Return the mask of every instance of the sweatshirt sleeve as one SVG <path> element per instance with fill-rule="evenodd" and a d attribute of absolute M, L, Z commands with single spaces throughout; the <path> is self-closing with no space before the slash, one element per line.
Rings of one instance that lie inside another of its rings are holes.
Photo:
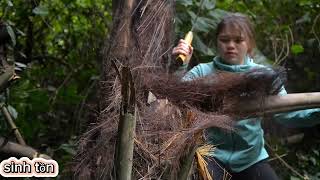
<path fill-rule="evenodd" d="M 320 108 L 313 108 L 315 109 L 310 109 L 294 111 L 290 112 L 276 114 L 274 115 L 274 119 L 281 124 L 287 127 L 297 128 L 298 127 L 310 127 L 315 125 L 320 124 Z M 284 87 L 282 87 L 280 92 L 278 95 L 282 96 L 287 94 L 287 93 Z"/>
<path fill-rule="evenodd" d="M 190 70 L 183 76 L 182 81 L 190 81 L 202 76 L 200 64 L 194 67 Z"/>
<path fill-rule="evenodd" d="M 188 66 L 188 64 L 184 64 L 180 66 L 175 70 L 175 74 L 177 74 L 177 75 L 186 73 Z"/>

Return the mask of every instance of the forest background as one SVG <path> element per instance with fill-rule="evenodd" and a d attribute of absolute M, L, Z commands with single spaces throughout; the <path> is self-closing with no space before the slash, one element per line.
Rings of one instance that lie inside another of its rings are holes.
<path fill-rule="evenodd" d="M 75 153 L 77 140 L 92 122 L 91 115 L 95 113 L 97 85 L 100 74 L 103 48 L 110 32 L 112 21 L 112 0 L 0 0 L 0 26 L 5 28 L 10 35 L 10 41 L 7 45 L 7 60 L 18 64 L 16 70 L 21 78 L 11 85 L 1 96 L 1 101 L 8 104 L 9 110 L 27 143 L 29 145 L 53 157 L 60 165 L 60 177 L 66 177 L 71 175 L 70 164 Z M 320 92 L 320 4 L 319 0 L 213 0 L 205 0 L 201 8 L 199 1 L 191 0 L 176 0 L 176 10 L 175 25 L 176 39 L 182 38 L 190 29 L 200 7 L 201 10 L 195 26 L 195 35 L 193 45 L 195 49 L 193 63 L 208 62 L 215 55 L 214 34 L 218 22 L 228 12 L 241 12 L 248 15 L 255 24 L 257 43 L 256 59 L 257 63 L 281 65 L 287 69 L 288 77 L 287 88 L 289 92 Z M 266 128 L 266 135 L 272 164 L 283 178 L 294 180 L 300 178 L 290 168 L 295 170 L 311 179 L 320 179 L 320 126 L 303 129 L 288 129 L 267 123 Z M 0 116 L 0 136 L 14 138 L 2 116 Z M 283 164 L 276 154 L 291 166 Z"/>

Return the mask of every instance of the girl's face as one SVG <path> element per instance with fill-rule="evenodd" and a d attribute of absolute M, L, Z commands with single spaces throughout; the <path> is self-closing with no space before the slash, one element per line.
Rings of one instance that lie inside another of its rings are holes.
<path fill-rule="evenodd" d="M 218 52 L 220 56 L 221 56 L 225 63 L 233 65 L 239 65 L 244 64 L 244 61 L 245 57 L 248 53 L 249 47 L 248 38 L 245 37 L 245 33 L 242 33 L 236 28 L 225 26 L 219 34 L 217 38 L 217 42 Z"/>

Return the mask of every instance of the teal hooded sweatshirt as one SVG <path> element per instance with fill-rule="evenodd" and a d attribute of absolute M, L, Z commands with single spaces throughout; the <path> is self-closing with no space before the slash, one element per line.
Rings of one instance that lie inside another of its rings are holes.
<path fill-rule="evenodd" d="M 240 172 L 246 169 L 252 165 L 269 157 L 264 145 L 264 133 L 261 124 L 261 118 L 251 118 L 237 121 L 235 125 L 235 131 L 230 132 L 217 128 L 210 128 L 205 130 L 204 137 L 209 144 L 217 145 L 215 151 L 210 154 L 221 162 L 233 172 Z M 212 62 L 199 64 L 186 73 L 182 80 L 187 81 L 213 74 L 219 71 L 225 71 L 238 73 L 247 71 L 253 68 L 261 68 L 266 66 L 259 65 L 253 62 L 253 60 L 247 56 L 243 65 L 230 65 L 222 63 L 219 57 L 215 57 Z M 320 123 L 320 109 L 310 109 L 306 110 L 303 110 L 286 113 L 282 113 L 274 115 L 276 121 L 289 127 L 308 127 Z M 286 95 L 287 93 L 283 86 L 279 95 Z"/>

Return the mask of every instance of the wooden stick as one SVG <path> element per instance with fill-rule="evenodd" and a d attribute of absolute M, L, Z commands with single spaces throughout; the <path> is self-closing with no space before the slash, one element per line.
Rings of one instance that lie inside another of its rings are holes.
<path fill-rule="evenodd" d="M 256 100 L 252 100 L 244 101 L 234 105 L 233 111 L 237 113 L 246 113 L 255 115 L 272 114 L 280 113 L 285 112 L 299 110 L 314 108 L 319 108 L 320 106 L 320 92 L 316 92 L 314 93 L 297 93 L 289 94 L 282 96 L 270 96 L 266 98 L 265 99 L 265 100 L 261 102 Z"/>
<path fill-rule="evenodd" d="M 9 112 L 3 103 L 2 105 L 1 103 L 0 107 L 1 105 L 1 110 L 7 121 L 7 122 L 10 126 L 12 130 L 15 135 L 16 138 L 19 143 L 19 144 L 23 145 L 27 145 L 26 144 L 19 130 L 18 129 L 18 128 L 14 122 Z"/>

